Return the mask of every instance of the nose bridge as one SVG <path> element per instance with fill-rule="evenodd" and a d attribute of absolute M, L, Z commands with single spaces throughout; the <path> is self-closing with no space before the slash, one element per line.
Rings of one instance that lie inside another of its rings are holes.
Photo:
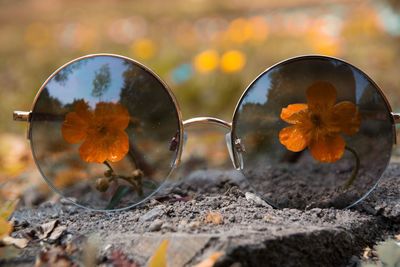
<path fill-rule="evenodd" d="M 225 139 L 230 158 L 234 167 L 238 170 L 242 168 L 243 164 L 241 156 L 241 150 L 236 151 L 235 147 L 233 146 L 232 139 L 232 132 L 231 134 L 232 127 L 232 123 L 230 123 L 220 119 L 212 117 L 196 117 L 183 121 L 183 124 L 184 128 L 190 127 L 190 126 L 198 124 L 211 124 L 216 125 L 225 129 L 229 132 L 225 135 Z M 235 146 L 236 144 L 236 139 L 235 141 Z M 235 153 L 237 154 L 235 158 Z M 237 144 L 240 146 L 240 143 Z"/>
<path fill-rule="evenodd" d="M 185 128 L 197 124 L 213 124 L 224 128 L 230 131 L 232 126 L 232 124 L 223 120 L 217 118 L 211 117 L 197 117 L 193 118 L 183 121 L 183 125 Z"/>

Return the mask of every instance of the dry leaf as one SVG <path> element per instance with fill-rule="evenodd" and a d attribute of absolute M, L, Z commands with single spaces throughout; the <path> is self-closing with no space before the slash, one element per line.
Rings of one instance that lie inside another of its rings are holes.
<path fill-rule="evenodd" d="M 54 220 L 47 223 L 42 224 L 39 228 L 39 232 L 37 236 L 39 240 L 47 238 L 52 232 L 56 226 L 57 226 L 59 222 L 58 220 Z"/>
<path fill-rule="evenodd" d="M 215 262 L 224 254 L 221 252 L 214 252 L 207 258 L 198 264 L 193 267 L 210 267 L 214 266 Z"/>
<path fill-rule="evenodd" d="M 54 241 L 58 239 L 64 232 L 67 228 L 66 226 L 62 226 L 60 225 L 58 226 L 53 230 L 48 238 L 49 240 Z"/>
<path fill-rule="evenodd" d="M 394 236 L 395 240 L 400 241 L 400 234 Z"/>
<path fill-rule="evenodd" d="M 57 247 L 52 247 L 49 249 L 40 253 L 36 259 L 35 267 L 69 267 L 76 266 L 78 265 L 74 264 L 70 256 L 65 250 L 65 248 L 60 246 L 55 246 Z"/>
<path fill-rule="evenodd" d="M 211 212 L 208 212 L 205 218 L 205 221 L 206 223 L 221 224 L 223 223 L 223 218 L 220 212 L 215 212 L 209 211 Z"/>
<path fill-rule="evenodd" d="M 112 266 L 129 267 L 138 267 L 138 265 L 133 261 L 129 259 L 126 255 L 126 254 L 119 250 L 114 250 L 109 258 L 111 262 Z"/>
<path fill-rule="evenodd" d="M 149 267 L 167 267 L 167 251 L 169 243 L 169 241 L 167 240 L 163 240 L 150 259 L 147 265 Z"/>
<path fill-rule="evenodd" d="M 29 242 L 30 241 L 24 238 L 14 238 L 9 236 L 5 236 L 1 241 L 6 245 L 14 245 L 16 247 L 21 249 L 26 247 L 28 244 Z"/>

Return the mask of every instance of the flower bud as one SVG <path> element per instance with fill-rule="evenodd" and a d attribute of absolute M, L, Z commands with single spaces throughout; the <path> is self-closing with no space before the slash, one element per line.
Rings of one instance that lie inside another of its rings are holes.
<path fill-rule="evenodd" d="M 103 192 L 107 191 L 108 187 L 109 187 L 109 183 L 108 179 L 103 177 L 104 178 L 98 178 L 96 181 L 96 189 L 101 192 Z"/>
<path fill-rule="evenodd" d="M 111 177 L 113 175 L 113 171 L 109 169 L 110 170 L 105 171 L 104 174 L 105 177 Z"/>
<path fill-rule="evenodd" d="M 139 179 L 143 177 L 144 175 L 144 173 L 139 169 L 135 169 L 132 173 L 132 177 L 135 179 Z"/>

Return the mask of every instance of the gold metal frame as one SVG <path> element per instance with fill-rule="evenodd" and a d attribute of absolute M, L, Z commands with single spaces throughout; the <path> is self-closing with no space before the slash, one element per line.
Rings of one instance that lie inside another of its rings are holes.
<path fill-rule="evenodd" d="M 255 82 L 266 73 L 270 71 L 278 66 L 300 60 L 309 59 L 334 60 L 341 62 L 350 66 L 359 71 L 377 90 L 377 91 L 384 101 L 387 111 L 390 116 L 392 127 L 393 140 L 393 144 L 397 143 L 396 133 L 396 129 L 395 125 L 400 122 L 400 113 L 394 113 L 388 100 L 383 92 L 379 86 L 363 71 L 359 68 L 348 62 L 339 58 L 321 55 L 302 55 L 283 60 L 275 64 L 268 68 L 257 76 L 248 86 L 242 94 L 238 101 L 234 111 L 232 119 L 231 140 L 231 146 L 234 148 L 236 144 L 236 141 L 241 141 L 235 135 L 236 118 L 237 112 L 244 98 L 247 94 Z M 374 190 L 376 186 L 379 182 L 382 176 L 382 174 L 376 183 L 376 184 L 359 199 L 355 202 L 346 207 L 347 209 L 356 205 L 364 199 Z M 233 163 L 238 162 L 237 154 L 233 152 Z M 389 159 L 385 168 L 386 170 L 389 163 Z M 272 203 L 269 204 L 273 205 Z"/>
<path fill-rule="evenodd" d="M 183 124 L 184 127 L 188 127 L 195 124 L 212 124 L 217 125 L 229 130 L 230 131 L 232 127 L 232 124 L 220 119 L 212 117 L 196 117 L 184 121 Z"/>
<path fill-rule="evenodd" d="M 167 84 L 156 73 L 146 66 L 137 61 L 127 57 L 114 54 L 104 53 L 100 53 L 83 56 L 70 61 L 59 68 L 49 76 L 40 88 L 34 99 L 31 110 L 33 110 L 37 102 L 39 97 L 45 86 L 56 74 L 69 65 L 77 61 L 88 58 L 100 56 L 105 56 L 114 57 L 130 61 L 155 77 L 163 86 L 168 93 L 170 98 L 175 106 L 179 123 L 179 140 L 178 149 L 174 163 L 168 175 L 169 176 L 175 168 L 179 165 L 182 154 L 184 138 L 184 129 L 197 124 L 213 124 L 224 128 L 229 131 L 230 145 L 228 143 L 228 148 L 234 167 L 238 168 L 240 160 L 237 154 L 245 150 L 240 144 L 240 140 L 235 135 L 235 129 L 238 110 L 243 100 L 255 82 L 266 73 L 280 65 L 289 63 L 295 61 L 306 59 L 312 59 L 335 60 L 351 66 L 363 74 L 371 84 L 375 87 L 385 103 L 387 111 L 390 115 L 393 130 L 394 144 L 396 144 L 396 131 L 395 124 L 400 124 L 400 113 L 393 113 L 388 100 L 383 92 L 380 88 L 367 74 L 357 67 L 343 60 L 338 58 L 320 55 L 304 55 L 290 58 L 279 62 L 266 69 L 253 80 L 243 92 L 237 103 L 232 116 L 232 122 L 228 122 L 214 117 L 196 117 L 183 121 L 179 105 L 172 91 Z M 32 111 L 13 111 L 13 119 L 16 121 L 24 121 L 29 123 L 28 127 L 27 136 L 30 141 L 31 137 L 31 119 Z M 41 170 L 35 156 L 33 147 L 31 141 L 31 148 L 34 160 L 39 170 L 52 189 L 58 192 L 47 179 Z M 118 210 L 128 209 L 135 206 L 143 202 L 157 192 L 157 189 L 155 192 L 136 204 Z M 352 205 L 354 205 L 360 201 L 370 193 L 371 189 L 366 195 Z"/>
<path fill-rule="evenodd" d="M 183 143 L 183 122 L 180 108 L 175 96 L 172 91 L 169 87 L 156 73 L 146 66 L 139 62 L 127 57 L 119 55 L 106 53 L 101 53 L 97 54 L 92 54 L 80 57 L 70 61 L 60 67 L 47 78 L 38 91 L 35 97 L 30 111 L 13 111 L 13 119 L 17 121 L 24 121 L 28 122 L 27 136 L 28 140 L 31 140 L 31 123 L 32 112 L 39 98 L 41 93 L 44 89 L 48 82 L 57 74 L 63 69 L 73 63 L 84 59 L 101 56 L 106 56 L 118 58 L 126 60 L 131 62 L 145 71 L 149 73 L 155 77 L 163 86 L 166 91 L 167 91 L 170 98 L 174 104 L 177 113 L 179 126 L 179 144 L 177 153 L 174 162 L 170 171 L 167 175 L 165 180 L 168 178 L 175 168 L 175 167 L 179 165 L 182 153 Z M 58 189 L 54 187 L 44 174 L 39 165 L 35 154 L 32 142 L 30 142 L 31 151 L 33 156 L 34 161 L 38 169 L 42 176 L 48 184 L 53 190 L 61 195 L 63 195 Z M 112 210 L 114 211 L 125 210 L 131 208 L 140 204 L 144 202 L 156 193 L 157 193 L 161 186 L 146 197 L 140 201 L 130 206 L 124 208 Z M 96 209 L 83 206 L 78 203 L 74 201 L 70 200 L 70 201 L 79 206 L 90 210 L 101 211 L 101 209 Z"/>

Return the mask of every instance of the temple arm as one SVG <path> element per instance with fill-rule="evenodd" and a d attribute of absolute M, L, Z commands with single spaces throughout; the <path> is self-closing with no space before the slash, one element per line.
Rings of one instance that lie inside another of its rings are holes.
<path fill-rule="evenodd" d="M 400 122 L 400 113 L 396 113 L 392 112 L 391 114 L 393 118 L 393 120 L 395 124 L 399 124 Z"/>

